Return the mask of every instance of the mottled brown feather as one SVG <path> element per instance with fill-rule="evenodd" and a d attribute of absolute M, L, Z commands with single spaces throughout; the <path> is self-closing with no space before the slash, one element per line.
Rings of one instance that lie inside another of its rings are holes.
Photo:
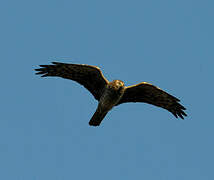
<path fill-rule="evenodd" d="M 156 106 L 161 107 L 169 111 L 177 118 L 178 118 L 178 116 L 183 119 L 183 116 L 187 116 L 183 110 L 185 110 L 185 109 L 182 105 L 178 103 L 180 100 L 164 91 L 157 87 L 151 84 L 144 82 L 143 82 L 136 85 L 126 87 L 123 97 L 122 97 L 117 105 L 124 103 L 131 102 L 142 102 L 151 104 Z"/>
<path fill-rule="evenodd" d="M 55 76 L 73 80 L 79 83 L 89 90 L 95 98 L 95 99 L 99 100 L 102 94 L 102 91 L 108 83 L 108 81 L 103 75 L 101 71 L 98 67 L 89 65 L 79 64 L 70 64 L 66 63 L 52 62 L 54 64 L 50 65 L 40 65 L 41 68 L 35 70 L 39 72 L 35 73 L 39 75 L 39 74 L 43 75 L 40 77 Z"/>

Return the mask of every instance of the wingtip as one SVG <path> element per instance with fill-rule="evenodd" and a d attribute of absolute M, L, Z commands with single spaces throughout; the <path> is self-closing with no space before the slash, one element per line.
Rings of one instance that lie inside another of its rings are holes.
<path fill-rule="evenodd" d="M 184 117 L 181 115 L 178 116 L 182 119 L 180 120 L 184 120 Z"/>
<path fill-rule="evenodd" d="M 39 65 L 40 67 L 45 68 L 49 66 L 50 65 Z"/>
<path fill-rule="evenodd" d="M 43 74 L 43 72 L 39 71 L 41 72 L 37 72 L 34 74 L 38 75 Z"/>
<path fill-rule="evenodd" d="M 185 117 L 188 115 L 183 111 L 179 111 L 181 112 L 172 112 L 172 113 L 177 119 L 180 118 L 182 119 L 180 120 L 184 120 L 184 116 Z"/>
<path fill-rule="evenodd" d="M 33 70 L 37 71 L 40 71 L 42 69 L 40 68 L 37 68 Z"/>

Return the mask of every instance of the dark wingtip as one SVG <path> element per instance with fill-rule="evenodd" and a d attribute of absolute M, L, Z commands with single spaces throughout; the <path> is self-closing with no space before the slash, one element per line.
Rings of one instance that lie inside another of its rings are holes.
<path fill-rule="evenodd" d="M 36 71 L 40 71 L 40 68 L 36 68 L 38 69 L 33 69 Z"/>
<path fill-rule="evenodd" d="M 41 71 L 39 72 L 34 73 L 37 75 L 44 74 L 44 72 Z"/>
<path fill-rule="evenodd" d="M 41 67 L 46 68 L 51 65 L 39 65 Z"/>
<path fill-rule="evenodd" d="M 183 121 L 184 119 L 184 118 L 180 112 L 178 115 Z"/>
<path fill-rule="evenodd" d="M 37 75 L 43 75 L 40 77 L 46 77 L 47 75 L 47 70 L 46 72 L 47 65 L 41 65 L 39 66 L 43 68 L 41 68 L 33 69 L 37 72 L 34 73 Z"/>
<path fill-rule="evenodd" d="M 176 118 L 180 118 L 179 117 L 183 120 L 184 120 L 184 115 L 186 118 L 187 114 L 183 111 L 179 111 L 181 112 L 172 113 Z"/>
<path fill-rule="evenodd" d="M 177 118 L 178 118 L 177 114 L 173 112 L 171 113 Z"/>
<path fill-rule="evenodd" d="M 186 108 L 184 106 L 180 105 L 180 107 L 182 110 L 186 110 Z"/>
<path fill-rule="evenodd" d="M 187 116 L 187 114 L 183 111 L 182 110 L 182 115 Z"/>

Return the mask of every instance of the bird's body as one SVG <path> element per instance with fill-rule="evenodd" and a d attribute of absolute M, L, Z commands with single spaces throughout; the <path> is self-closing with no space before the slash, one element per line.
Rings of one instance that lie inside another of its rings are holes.
<path fill-rule="evenodd" d="M 98 67 L 94 66 L 79 64 L 69 64 L 63 63 L 53 62 L 53 65 L 40 65 L 42 68 L 36 69 L 37 73 L 35 74 L 42 74 L 42 77 L 51 76 L 58 76 L 64 78 L 73 80 L 79 83 L 89 90 L 95 98 L 99 101 L 98 106 L 94 114 L 89 122 L 90 125 L 94 126 L 98 126 L 107 114 L 113 107 L 123 103 L 130 102 L 142 102 L 152 104 L 163 108 L 169 111 L 177 118 L 178 116 L 183 119 L 183 116 L 187 116 L 184 111 L 182 111 L 186 109 L 180 104 L 178 99 L 155 86 L 145 82 L 140 83 L 136 85 L 126 87 L 122 80 L 115 80 L 110 82 L 104 77 L 102 73 Z"/>
<path fill-rule="evenodd" d="M 93 116 L 89 122 L 90 125 L 98 126 L 101 122 L 102 120 L 105 116 L 119 101 L 122 97 L 124 93 L 125 88 L 123 82 L 119 80 L 115 80 L 111 82 L 105 87 L 103 93 L 99 101 L 97 109 Z"/>
<path fill-rule="evenodd" d="M 123 95 L 124 94 L 125 86 L 124 88 L 124 83 L 122 81 L 118 80 L 113 80 L 115 81 L 110 82 L 106 87 L 104 90 L 104 91 L 100 99 L 98 107 L 99 106 L 101 107 L 105 110 L 109 110 L 113 108 L 113 106 L 115 106 L 119 101 Z"/>

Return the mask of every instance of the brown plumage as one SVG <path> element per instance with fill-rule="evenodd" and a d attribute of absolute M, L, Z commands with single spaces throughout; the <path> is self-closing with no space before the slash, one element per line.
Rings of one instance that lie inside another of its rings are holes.
<path fill-rule="evenodd" d="M 82 85 L 91 92 L 95 99 L 99 101 L 97 109 L 89 122 L 90 125 L 94 126 L 98 126 L 107 114 L 113 107 L 123 103 L 132 102 L 142 102 L 151 104 L 165 109 L 172 113 L 177 119 L 179 117 L 183 119 L 185 118 L 183 117 L 188 115 L 184 112 L 185 108 L 179 103 L 180 100 L 173 96 L 165 92 L 159 88 L 151 84 L 144 82 L 140 83 L 136 85 L 125 87 L 123 82 L 119 80 L 115 80 L 110 82 L 104 77 L 101 71 L 98 67 L 94 66 L 87 65 L 81 64 L 69 64 L 65 63 L 53 62 L 53 65 L 40 65 L 41 68 L 34 70 L 39 71 L 35 74 L 40 74 L 44 77 L 49 76 L 56 76 L 64 78 L 73 80 L 77 82 Z"/>
<path fill-rule="evenodd" d="M 108 81 L 103 75 L 101 71 L 98 67 L 89 65 L 79 64 L 71 64 L 55 62 L 52 62 L 53 65 L 40 65 L 41 68 L 34 70 L 39 71 L 35 74 L 39 74 L 43 75 L 40 77 L 55 76 L 60 77 L 76 81 L 77 82 L 82 85 L 91 92 L 95 99 L 98 101 L 102 94 L 102 91 L 107 84 L 109 83 Z"/>
<path fill-rule="evenodd" d="M 178 116 L 183 119 L 185 118 L 182 116 L 187 116 L 183 110 L 185 110 L 185 107 L 178 103 L 180 100 L 173 96 L 169 94 L 157 87 L 153 85 L 146 82 L 143 82 L 136 85 L 126 87 L 125 92 L 122 98 L 118 103 L 117 105 L 122 104 L 120 103 L 135 102 L 142 102 L 151 104 L 156 106 L 161 107 L 169 111 L 177 118 L 178 118 Z"/>

